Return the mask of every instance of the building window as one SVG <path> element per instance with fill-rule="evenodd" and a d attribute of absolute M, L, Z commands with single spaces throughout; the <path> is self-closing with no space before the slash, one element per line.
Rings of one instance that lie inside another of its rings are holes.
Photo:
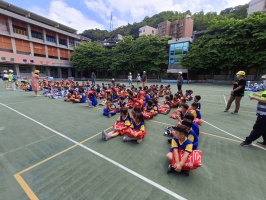
<path fill-rule="evenodd" d="M 19 69 L 20 73 L 31 73 L 32 72 L 31 67 L 32 66 L 20 66 Z"/>
<path fill-rule="evenodd" d="M 56 33 L 52 31 L 46 30 L 46 40 L 49 42 L 53 43 L 57 43 L 56 38 Z"/>
<path fill-rule="evenodd" d="M 28 35 L 27 28 L 27 23 L 20 21 L 21 20 L 12 19 L 13 32 L 17 34 L 23 35 L 27 36 Z"/>
<path fill-rule="evenodd" d="M 69 38 L 69 47 L 74 47 L 75 46 L 75 42 L 74 39 Z"/>
<path fill-rule="evenodd" d="M 152 34 L 154 34 L 154 30 L 152 30 Z"/>
<path fill-rule="evenodd" d="M 32 37 L 34 38 L 43 40 L 43 37 L 42 33 L 38 32 L 32 30 L 31 33 Z"/>
<path fill-rule="evenodd" d="M 183 21 L 182 23 L 179 23 L 179 27 L 183 27 L 184 25 Z"/>
<path fill-rule="evenodd" d="M 8 20 L 7 16 L 1 15 L 0 16 L 0 30 L 5 31 L 9 31 L 8 28 Z"/>
<path fill-rule="evenodd" d="M 26 28 L 18 27 L 20 26 L 13 25 L 13 31 L 14 33 L 27 36 L 28 35 L 27 30 Z"/>
<path fill-rule="evenodd" d="M 63 45 L 67 45 L 67 41 L 64 39 L 59 38 L 59 44 Z"/>
<path fill-rule="evenodd" d="M 56 43 L 56 38 L 54 36 L 46 35 L 46 40 L 49 42 Z"/>
<path fill-rule="evenodd" d="M 58 36 L 59 40 L 59 44 L 62 45 L 68 46 L 67 45 L 67 36 L 66 36 L 59 34 Z"/>

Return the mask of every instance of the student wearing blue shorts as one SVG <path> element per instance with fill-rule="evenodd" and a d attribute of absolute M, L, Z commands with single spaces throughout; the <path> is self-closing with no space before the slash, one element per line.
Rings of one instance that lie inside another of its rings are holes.
<path fill-rule="evenodd" d="M 96 96 L 96 94 L 91 94 L 93 93 L 89 94 L 88 99 L 89 97 L 88 101 L 88 105 L 89 107 L 93 107 L 97 106 L 98 102 Z"/>
<path fill-rule="evenodd" d="M 104 116 L 108 116 L 109 118 L 114 115 L 116 114 L 116 105 L 113 103 L 112 98 L 107 98 L 106 107 L 107 108 L 103 109 L 103 114 Z"/>
<path fill-rule="evenodd" d="M 78 99 L 74 99 L 73 103 L 85 103 L 86 101 L 86 96 L 84 92 L 84 89 L 80 88 L 82 89 L 79 89 L 78 93 L 79 92 L 78 96 L 80 97 Z"/>
<path fill-rule="evenodd" d="M 182 121 L 182 125 L 186 126 L 187 127 L 188 135 L 189 136 L 187 136 L 190 141 L 192 142 L 193 146 L 193 150 L 196 150 L 198 146 L 198 137 L 197 135 L 192 128 L 192 121 L 187 119 L 185 119 Z"/>
<path fill-rule="evenodd" d="M 192 151 L 193 144 L 192 143 L 187 137 L 188 136 L 187 127 L 183 125 L 178 126 L 174 127 L 173 128 L 173 135 L 174 137 L 171 142 L 171 147 L 170 151 L 166 156 L 167 160 L 169 160 L 171 164 L 174 155 L 175 161 L 176 161 L 174 165 L 170 164 L 169 164 L 168 168 L 168 172 L 170 172 L 173 170 L 177 172 L 181 172 L 182 168 L 186 162 L 187 159 L 189 155 Z M 179 162 L 179 158 L 178 149 L 180 149 L 184 150 L 184 154 L 181 160 Z"/>

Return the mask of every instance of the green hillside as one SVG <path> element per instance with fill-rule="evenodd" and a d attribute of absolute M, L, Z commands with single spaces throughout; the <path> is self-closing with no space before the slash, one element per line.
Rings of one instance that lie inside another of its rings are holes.
<path fill-rule="evenodd" d="M 103 40 L 107 38 L 114 37 L 118 34 L 125 36 L 131 35 L 135 38 L 137 38 L 139 34 L 139 28 L 146 25 L 154 27 L 157 27 L 158 23 L 162 22 L 166 20 L 172 21 L 184 18 L 188 13 L 194 20 L 194 31 L 205 30 L 210 26 L 210 22 L 215 19 L 219 20 L 226 18 L 243 19 L 247 17 L 247 12 L 248 4 L 240 5 L 233 8 L 227 8 L 221 11 L 219 14 L 215 12 L 208 12 L 206 13 L 203 11 L 196 13 L 192 13 L 189 10 L 183 13 L 176 11 L 164 11 L 154 15 L 151 17 L 146 16 L 141 22 L 137 22 L 123 26 L 117 28 L 111 32 L 109 32 L 106 30 L 94 29 L 90 29 L 83 31 L 82 36 L 88 37 L 92 39 L 92 41 Z"/>

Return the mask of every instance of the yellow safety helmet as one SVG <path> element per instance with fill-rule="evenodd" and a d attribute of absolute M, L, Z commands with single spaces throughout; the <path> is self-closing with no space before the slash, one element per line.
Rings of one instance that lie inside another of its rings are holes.
<path fill-rule="evenodd" d="M 237 75 L 245 76 L 245 71 L 239 71 L 238 70 Z"/>
<path fill-rule="evenodd" d="M 34 70 L 34 73 L 40 73 L 40 71 L 38 70 Z"/>

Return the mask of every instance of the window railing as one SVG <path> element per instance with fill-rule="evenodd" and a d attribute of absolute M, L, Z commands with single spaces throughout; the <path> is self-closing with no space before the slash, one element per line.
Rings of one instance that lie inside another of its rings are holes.
<path fill-rule="evenodd" d="M 17 34 L 23 35 L 27 36 L 28 35 L 27 31 L 20 29 L 16 28 L 13 28 L 13 32 Z"/>

